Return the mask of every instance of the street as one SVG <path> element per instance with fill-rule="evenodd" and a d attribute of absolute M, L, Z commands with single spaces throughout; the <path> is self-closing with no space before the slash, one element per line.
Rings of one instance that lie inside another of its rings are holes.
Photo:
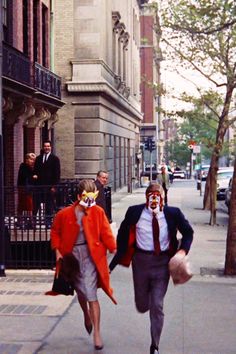
<path fill-rule="evenodd" d="M 160 345 L 160 354 L 235 354 L 236 343 L 235 332 L 236 320 L 234 315 L 236 311 L 236 277 L 223 277 L 223 272 L 228 215 L 220 206 L 217 216 L 217 226 L 212 227 L 208 225 L 209 219 L 209 212 L 202 210 L 202 198 L 196 189 L 195 181 L 185 180 L 181 181 L 175 180 L 169 191 L 169 204 L 180 207 L 192 225 L 195 231 L 193 244 L 189 255 L 194 276 L 188 284 L 174 287 L 171 281 L 165 303 L 165 323 Z M 0 354 L 30 354 L 34 353 L 47 354 L 77 354 L 94 353 L 93 342 L 84 329 L 82 315 L 76 298 L 59 296 L 55 297 L 45 296 L 43 292 L 50 289 L 53 273 L 49 271 L 32 271 L 24 272 L 7 270 L 7 278 L 0 278 L 1 289 L 0 294 L 0 331 L 1 335 L 0 346 Z M 104 293 L 99 290 L 99 298 L 101 306 L 101 326 L 104 345 L 104 349 L 99 353 L 106 354 L 148 354 L 150 342 L 148 314 L 138 314 L 134 306 L 131 269 L 118 266 L 111 274 L 111 280 L 118 305 L 114 305 Z M 129 205 L 144 202 L 145 188 L 140 188 L 127 195 L 125 191 L 113 195 L 113 228 L 117 229 Z"/>

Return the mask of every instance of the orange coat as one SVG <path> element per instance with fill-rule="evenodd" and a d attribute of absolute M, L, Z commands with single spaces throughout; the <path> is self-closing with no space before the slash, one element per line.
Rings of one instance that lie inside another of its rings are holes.
<path fill-rule="evenodd" d="M 98 286 L 102 288 L 107 295 L 111 298 L 114 303 L 117 301 L 112 297 L 113 291 L 110 285 L 110 281 L 109 270 L 107 260 L 107 250 L 113 253 L 116 249 L 116 242 L 111 230 L 108 220 L 103 209 L 96 205 L 87 209 L 85 214 L 82 219 L 83 226 L 90 254 L 98 272 Z M 75 213 L 75 207 L 78 202 L 76 202 L 71 206 L 67 207 L 58 212 L 55 216 L 51 230 L 51 243 L 52 249 L 58 249 L 62 255 L 72 252 L 73 247 L 77 239 L 79 231 L 79 225 L 78 225 Z"/>

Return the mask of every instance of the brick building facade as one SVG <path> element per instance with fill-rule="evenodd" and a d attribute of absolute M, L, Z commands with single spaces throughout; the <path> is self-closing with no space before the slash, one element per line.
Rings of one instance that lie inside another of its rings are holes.
<path fill-rule="evenodd" d="M 16 185 L 17 175 L 20 163 L 22 162 L 26 153 L 31 152 L 39 153 L 43 139 L 50 138 L 53 140 L 53 128 L 54 124 L 57 119 L 57 111 L 62 105 L 60 88 L 61 84 L 61 79 L 50 70 L 50 0 L 41 1 L 27 0 L 2 0 L 3 26 L 3 67 L 2 71 L 3 93 L 3 143 L 4 165 L 4 182 L 5 186 L 12 186 Z"/>
<path fill-rule="evenodd" d="M 140 87 L 141 91 L 142 103 L 143 121 L 141 126 L 140 137 L 141 143 L 144 143 L 151 136 L 154 142 L 155 140 L 156 148 L 152 153 L 152 164 L 154 165 L 154 169 L 157 169 L 159 164 L 163 162 L 164 155 L 163 132 L 163 128 L 160 110 L 161 102 L 161 98 L 156 89 L 161 83 L 160 76 L 160 63 L 162 59 L 161 52 L 157 36 L 154 30 L 156 23 L 155 13 L 152 8 L 144 4 L 140 16 L 141 30 L 141 45 L 140 49 L 141 65 L 141 83 Z M 143 144 L 143 169 L 150 165 L 151 158 L 149 151 L 145 150 Z"/>

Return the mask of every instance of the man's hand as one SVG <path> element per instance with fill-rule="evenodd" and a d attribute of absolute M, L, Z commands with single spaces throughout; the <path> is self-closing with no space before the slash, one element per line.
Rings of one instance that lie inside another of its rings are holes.
<path fill-rule="evenodd" d="M 181 256 L 186 256 L 186 251 L 183 249 L 181 249 L 177 251 L 176 254 L 180 255 Z"/>

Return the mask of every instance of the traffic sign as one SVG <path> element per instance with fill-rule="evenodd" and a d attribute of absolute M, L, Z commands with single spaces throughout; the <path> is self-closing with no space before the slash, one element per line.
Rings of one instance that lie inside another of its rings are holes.
<path fill-rule="evenodd" d="M 194 145 L 193 149 L 193 153 L 197 154 L 200 153 L 201 153 L 201 146 L 199 145 Z"/>

